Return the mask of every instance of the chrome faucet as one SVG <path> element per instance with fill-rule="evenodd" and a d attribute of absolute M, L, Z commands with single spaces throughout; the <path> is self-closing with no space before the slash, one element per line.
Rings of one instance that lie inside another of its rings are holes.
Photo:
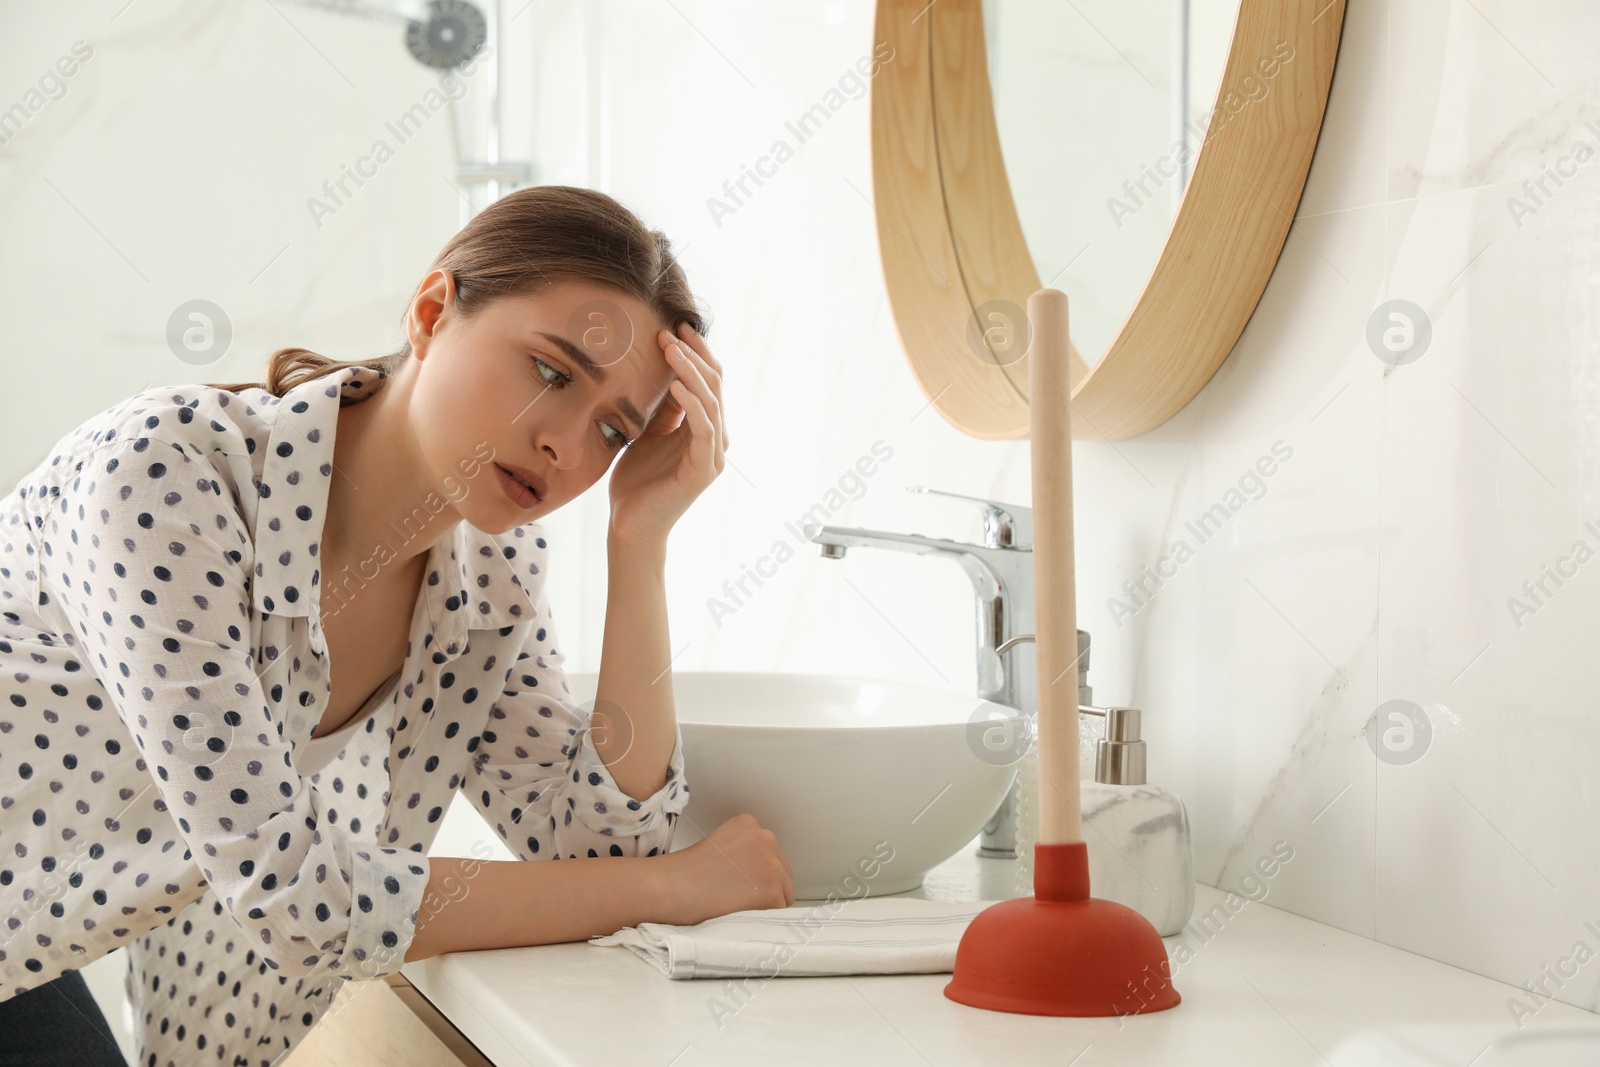
<path fill-rule="evenodd" d="M 960 565 L 974 584 L 977 612 L 977 696 L 1020 711 L 1029 723 L 1037 713 L 1035 657 L 1021 656 L 1008 668 L 1002 656 L 1034 633 L 1035 613 L 1031 508 L 913 485 L 906 490 L 970 501 L 982 508 L 983 542 L 977 544 L 910 534 L 812 524 L 805 525 L 805 537 L 819 544 L 823 558 L 842 559 L 849 548 L 868 547 L 942 556 Z M 1011 858 L 1017 857 L 1017 784 L 1012 789 L 984 827 L 977 854 L 984 857 Z M 1088 633 L 1078 630 L 1080 704 L 1091 704 L 1086 680 Z"/>

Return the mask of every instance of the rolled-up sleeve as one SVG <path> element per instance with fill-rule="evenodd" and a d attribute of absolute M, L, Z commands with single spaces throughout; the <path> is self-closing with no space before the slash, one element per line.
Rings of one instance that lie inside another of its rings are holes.
<path fill-rule="evenodd" d="M 308 976 L 327 970 L 349 978 L 376 978 L 400 970 L 430 874 L 426 855 L 354 839 L 344 827 L 328 821 L 321 794 L 293 766 L 290 746 L 265 694 L 249 639 L 254 553 L 247 525 L 208 458 L 173 442 L 143 436 L 97 447 L 40 508 L 39 521 L 55 523 L 54 554 L 41 569 L 41 597 L 54 596 L 82 638 L 83 654 L 110 695 L 192 856 L 215 894 L 270 967 L 290 977 Z"/>
<path fill-rule="evenodd" d="M 487 725 L 474 751 L 474 775 L 461 788 L 520 859 L 554 859 L 593 856 L 652 856 L 669 851 L 676 820 L 689 799 L 689 786 L 684 777 L 682 730 L 678 727 L 663 786 L 645 799 L 636 799 L 620 789 L 591 739 L 591 712 L 572 699 L 563 669 L 547 595 L 542 586 L 527 643 L 508 672 L 506 687 L 491 707 Z"/>

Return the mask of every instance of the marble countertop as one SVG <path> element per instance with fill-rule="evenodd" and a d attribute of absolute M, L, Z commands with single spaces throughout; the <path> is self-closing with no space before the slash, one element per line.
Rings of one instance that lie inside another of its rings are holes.
<path fill-rule="evenodd" d="M 1512 1059 L 1485 1048 L 1495 1036 L 1514 1030 L 1507 999 L 1527 1000 L 1520 989 L 1255 902 L 1245 902 L 1209 886 L 1197 885 L 1194 919 L 1183 933 L 1165 939 L 1182 1003 L 1167 1011 L 1121 1018 L 1055 1018 L 989 1012 L 954 1002 L 942 995 L 949 974 L 786 978 L 748 981 L 748 994 L 734 998 L 719 979 L 672 981 L 625 949 L 576 943 L 450 954 L 406 964 L 403 974 L 498 1067 L 533 1065 L 638 1065 L 871 1063 L 875 1066 L 963 1064 L 1180 1064 L 1363 1065 L 1555 1063 L 1548 1047 L 1541 1059 Z M 897 895 L 950 901 L 993 900 L 1016 896 L 1016 860 L 979 859 L 975 841 L 931 872 L 920 888 Z M 1559 1034 L 1581 1024 L 1600 1034 L 1600 1017 L 1551 1001 L 1526 1023 L 1524 1033 Z"/>

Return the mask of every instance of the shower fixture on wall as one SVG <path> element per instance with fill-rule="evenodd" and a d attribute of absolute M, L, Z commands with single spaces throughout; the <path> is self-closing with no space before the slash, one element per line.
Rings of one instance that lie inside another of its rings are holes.
<path fill-rule="evenodd" d="M 400 21 L 406 24 L 405 43 L 414 58 L 425 65 L 442 70 L 452 69 L 469 59 L 487 40 L 487 21 L 482 11 L 468 0 L 297 0 L 301 5 L 383 21 Z"/>
<path fill-rule="evenodd" d="M 460 146 L 460 127 L 454 95 L 449 98 L 452 149 L 455 157 L 457 181 L 485 187 L 490 204 L 504 193 L 531 182 L 531 165 L 524 161 L 500 160 L 500 68 L 499 64 L 500 0 L 486 0 L 492 10 L 488 18 L 479 6 L 469 0 L 293 0 L 305 6 L 382 21 L 404 22 L 404 43 L 409 53 L 421 64 L 440 71 L 455 70 L 488 46 L 484 64 L 489 97 L 484 160 L 467 161 Z"/>
<path fill-rule="evenodd" d="M 407 48 L 420 63 L 439 69 L 451 69 L 474 55 L 487 39 L 487 23 L 481 10 L 465 0 L 432 0 L 427 19 L 407 21 L 406 38 Z"/>

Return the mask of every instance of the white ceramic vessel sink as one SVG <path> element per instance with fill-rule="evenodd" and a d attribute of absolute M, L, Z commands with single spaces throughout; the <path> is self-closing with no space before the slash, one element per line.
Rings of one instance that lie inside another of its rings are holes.
<path fill-rule="evenodd" d="M 926 687 L 863 678 L 779 673 L 674 671 L 674 703 L 683 736 L 690 800 L 677 823 L 673 851 L 697 842 L 727 819 L 747 811 L 774 832 L 794 872 L 797 899 L 855 898 L 915 889 L 930 870 L 973 840 L 1002 802 L 1014 779 L 1017 767 L 982 758 L 974 745 L 987 715 L 1015 719 L 1017 712 L 979 698 Z M 598 672 L 568 672 L 571 697 L 592 710 Z"/>

